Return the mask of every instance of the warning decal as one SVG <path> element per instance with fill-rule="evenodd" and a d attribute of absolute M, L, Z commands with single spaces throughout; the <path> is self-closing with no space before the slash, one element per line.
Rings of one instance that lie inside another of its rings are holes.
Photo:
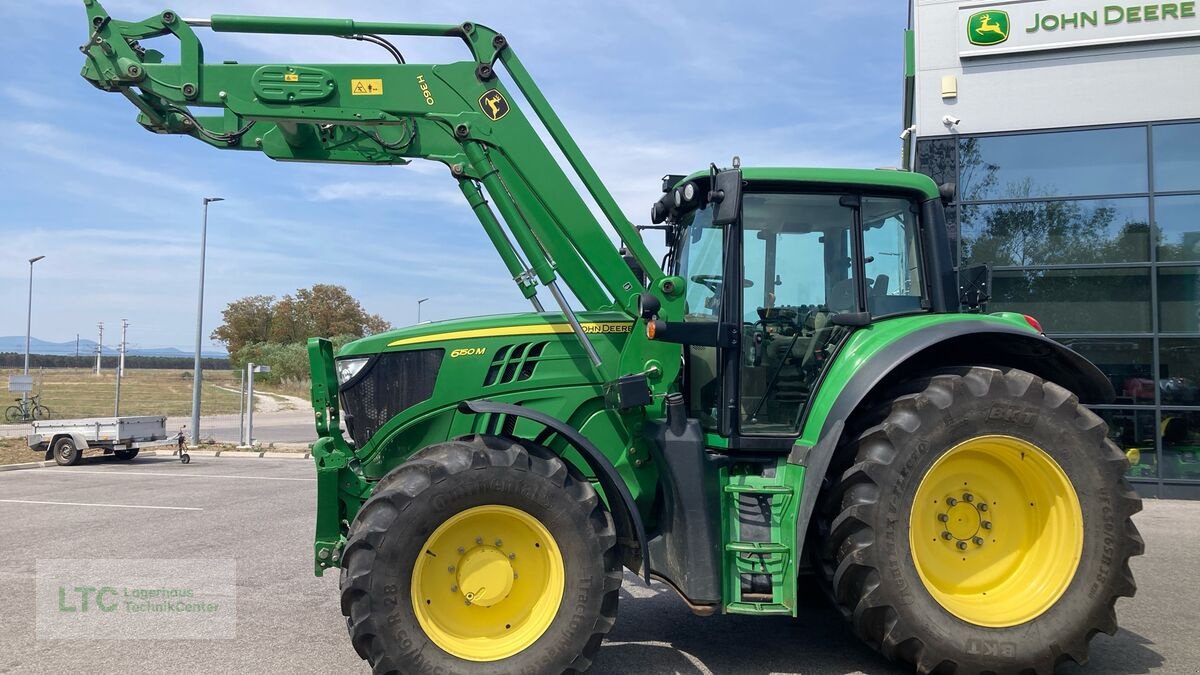
<path fill-rule="evenodd" d="M 382 79 L 352 79 L 350 88 L 352 95 L 383 95 L 383 86 Z"/>

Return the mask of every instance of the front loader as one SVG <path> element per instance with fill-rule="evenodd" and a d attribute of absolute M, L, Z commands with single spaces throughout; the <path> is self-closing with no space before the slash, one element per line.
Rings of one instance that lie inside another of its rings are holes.
<path fill-rule="evenodd" d="M 814 576 L 865 643 L 923 673 L 1049 673 L 1062 661 L 1084 662 L 1092 635 L 1116 630 L 1114 603 L 1136 590 L 1127 561 L 1143 549 L 1131 517 L 1141 505 L 1123 477 L 1129 463 L 1085 403 L 1106 401 L 1114 393 L 1106 377 L 1078 354 L 1046 338 L 1032 317 L 962 311 L 939 188 L 924 175 L 884 170 L 718 167 L 665 177 L 648 225 L 666 235 L 667 258 L 656 261 L 501 34 L 474 23 L 435 25 L 224 15 L 188 20 L 169 10 L 140 22 L 114 21 L 95 0 L 84 0 L 89 20 L 83 77 L 136 105 L 139 122 L 152 132 L 189 135 L 218 148 L 259 152 L 275 160 L 400 165 L 417 158 L 444 164 L 533 312 L 423 324 L 363 338 L 334 353 L 327 339 L 310 339 L 317 484 L 315 571 L 340 570 L 341 605 L 355 650 L 379 673 L 583 672 L 614 624 L 624 569 L 670 586 L 697 615 L 796 616 L 801 577 Z M 196 28 L 222 32 L 320 35 L 379 44 L 395 64 L 206 63 Z M 445 64 L 407 64 L 391 37 L 445 37 L 463 41 L 469 59 Z M 598 208 L 602 223 L 542 141 L 534 116 Z M 171 34 L 180 42 L 174 64 L 142 42 Z"/>

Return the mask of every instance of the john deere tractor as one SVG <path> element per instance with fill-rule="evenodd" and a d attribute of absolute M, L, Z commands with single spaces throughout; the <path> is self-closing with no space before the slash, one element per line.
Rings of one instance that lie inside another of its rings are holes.
<path fill-rule="evenodd" d="M 354 648 L 379 673 L 547 673 L 586 670 L 616 620 L 623 569 L 672 588 L 697 615 L 796 616 L 801 576 L 814 576 L 866 644 L 924 673 L 1050 673 L 1060 661 L 1084 661 L 1092 635 L 1116 631 L 1115 601 L 1136 591 L 1127 561 L 1143 549 L 1131 518 L 1141 505 L 1123 477 L 1129 463 L 1085 404 L 1112 397 L 1110 382 L 1084 358 L 1045 337 L 1031 316 L 963 312 L 938 186 L 922 175 L 898 171 L 716 166 L 666 178 L 644 229 L 628 221 L 502 34 L 475 23 L 435 25 L 222 15 L 188 20 L 170 10 L 136 23 L 111 19 L 96 0 L 87 0 L 84 78 L 133 102 L 143 127 L 277 160 L 401 165 L 418 158 L 444 165 L 533 312 L 422 324 L 360 339 L 334 354 L 328 340 L 310 340 L 317 488 L 314 571 L 340 570 L 341 604 Z M 389 64 L 206 63 L 196 29 L 221 32 L 320 35 L 374 42 Z M 447 64 L 406 64 L 395 37 L 447 37 L 463 42 L 467 59 Z M 171 63 L 144 42 L 169 34 L 178 40 L 178 62 Z M 666 258 L 657 262 L 640 234 L 649 227 L 666 236 Z M 566 160 L 560 167 L 524 110 L 529 110 Z M 599 208 L 594 213 L 563 169 L 567 167 Z"/>

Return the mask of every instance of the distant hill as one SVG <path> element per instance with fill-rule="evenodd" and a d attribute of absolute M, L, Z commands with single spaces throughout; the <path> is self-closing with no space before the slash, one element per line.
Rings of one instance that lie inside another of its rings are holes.
<path fill-rule="evenodd" d="M 52 342 L 31 338 L 29 351 L 33 354 L 56 355 L 67 355 L 72 356 L 76 354 L 76 341 L 62 342 Z M 173 347 L 158 347 L 154 348 L 130 348 L 126 355 L 156 357 L 186 357 L 195 354 L 190 350 L 183 350 Z M 0 340 L 0 352 L 12 352 L 24 354 L 25 349 L 25 336 L 2 336 Z M 78 346 L 80 356 L 95 354 L 96 341 L 81 339 Z M 203 358 L 224 358 L 228 356 L 225 351 L 217 348 L 209 348 L 201 352 Z M 102 356 L 114 356 L 119 354 L 118 350 L 107 345 L 103 347 Z"/>

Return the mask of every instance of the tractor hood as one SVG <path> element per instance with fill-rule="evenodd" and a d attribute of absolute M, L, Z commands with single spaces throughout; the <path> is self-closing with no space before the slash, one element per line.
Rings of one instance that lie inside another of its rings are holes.
<path fill-rule="evenodd" d="M 420 324 L 365 337 L 347 344 L 339 350 L 338 357 L 365 356 L 388 351 L 399 351 L 411 349 L 425 349 L 454 341 L 507 336 L 571 334 L 571 327 L 561 313 L 517 313 L 463 318 Z M 583 312 L 576 315 L 586 334 L 627 334 L 632 330 L 633 320 L 628 315 L 618 312 Z"/>

